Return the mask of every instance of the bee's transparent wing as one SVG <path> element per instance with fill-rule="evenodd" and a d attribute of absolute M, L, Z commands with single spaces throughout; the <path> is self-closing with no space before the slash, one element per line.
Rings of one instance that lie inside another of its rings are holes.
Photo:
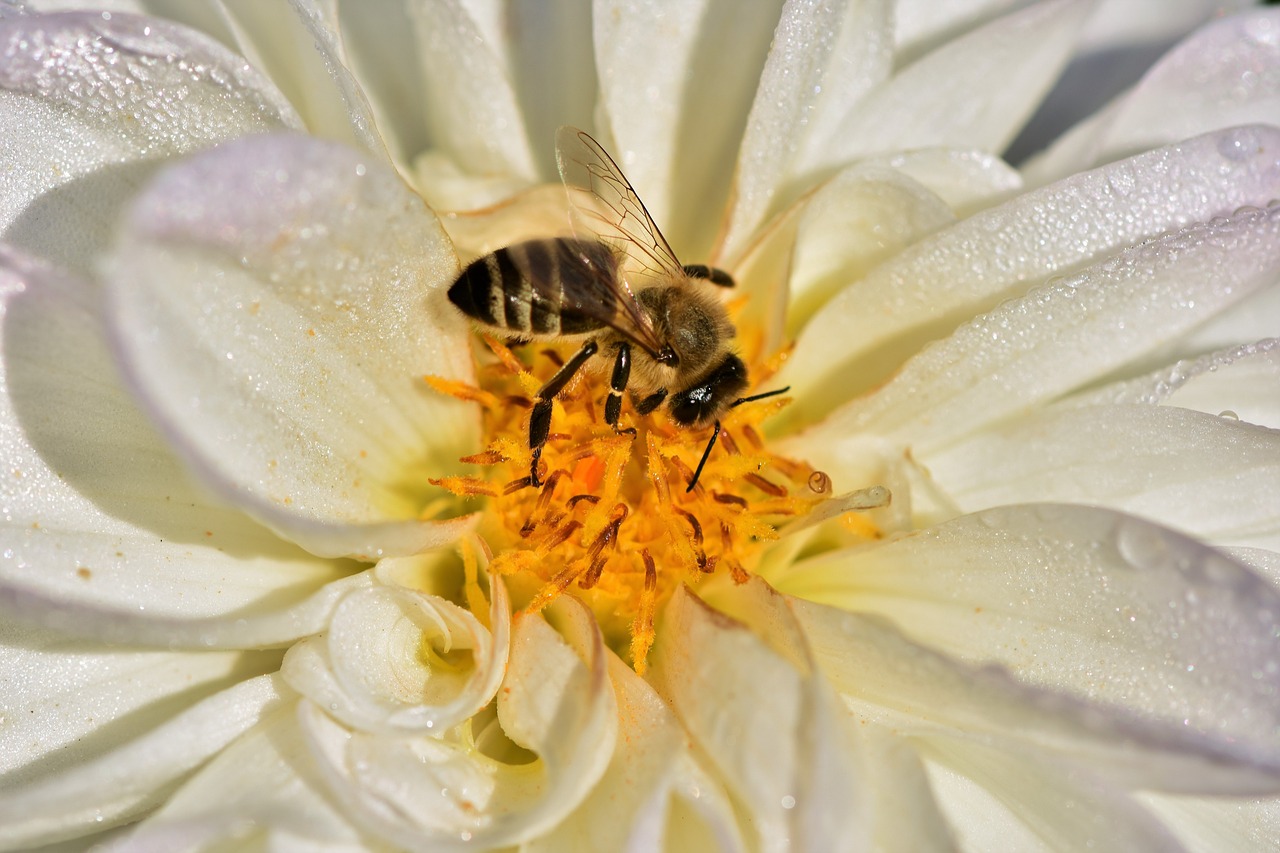
<path fill-rule="evenodd" d="M 672 281 L 683 281 L 687 276 L 669 245 L 652 219 L 632 186 L 608 153 L 586 132 L 570 126 L 562 126 L 557 130 L 556 143 L 558 167 L 575 216 L 591 233 L 577 235 L 584 238 L 594 236 L 624 244 L 629 260 L 647 275 Z"/>

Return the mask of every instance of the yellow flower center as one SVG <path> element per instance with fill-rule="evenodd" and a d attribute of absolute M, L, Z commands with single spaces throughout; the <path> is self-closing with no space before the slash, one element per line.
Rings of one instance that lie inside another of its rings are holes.
<path fill-rule="evenodd" d="M 681 582 L 695 587 L 721 572 L 737 584 L 747 581 L 761 545 L 777 538 L 779 527 L 824 502 L 832 489 L 829 477 L 803 463 L 769 451 L 759 422 L 786 404 L 786 397 L 769 398 L 733 408 L 722 421 L 718 439 L 694 488 L 687 489 L 712 433 L 710 428 L 693 430 L 679 426 L 660 410 L 640 417 L 624 405 L 618 432 L 603 422 L 603 401 L 608 389 L 593 376 L 581 376 L 557 398 L 550 435 L 541 455 L 541 486 L 530 484 L 529 408 L 539 388 L 564 360 L 556 349 L 529 349 L 527 364 L 501 343 L 485 339 L 495 357 L 479 367 L 480 387 L 427 376 L 435 390 L 482 405 L 486 447 L 461 461 L 476 467 L 476 474 L 430 480 L 457 495 L 489 499 L 480 533 L 494 555 L 490 568 L 505 577 L 516 601 L 523 601 L 525 612 L 537 612 L 563 593 L 575 595 L 594 610 L 607 641 L 642 673 L 655 635 L 654 617 Z M 768 376 L 768 366 L 756 365 L 752 376 Z"/>

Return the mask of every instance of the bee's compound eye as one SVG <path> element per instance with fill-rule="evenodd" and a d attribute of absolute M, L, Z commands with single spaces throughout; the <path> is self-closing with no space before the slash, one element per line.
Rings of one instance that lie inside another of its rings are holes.
<path fill-rule="evenodd" d="M 717 418 L 747 386 L 747 371 L 745 365 L 737 355 L 730 354 L 696 384 L 674 395 L 669 405 L 672 417 L 679 423 L 686 426 L 702 425 Z"/>

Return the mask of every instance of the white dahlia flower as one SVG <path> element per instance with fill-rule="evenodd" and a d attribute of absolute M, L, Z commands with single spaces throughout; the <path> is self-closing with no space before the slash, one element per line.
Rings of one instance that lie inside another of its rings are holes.
<path fill-rule="evenodd" d="M 124 0 L 0 5 L 0 506 L 0 848 L 57 844 L 127 850 L 1204 850 L 1273 849 L 1280 834 L 1280 47 L 1280 10 L 1157 0 L 638 2 Z M 485 343 L 445 296 L 463 264 L 520 240 L 565 234 L 566 202 L 554 159 L 557 126 L 581 126 L 613 154 L 683 262 L 715 264 L 738 281 L 724 296 L 754 391 L 791 390 L 727 412 L 695 489 L 685 489 L 712 432 L 623 406 L 619 432 L 602 422 L 608 375 L 576 381 L 555 404 L 540 485 L 530 483 L 529 402 L 575 345 Z"/>

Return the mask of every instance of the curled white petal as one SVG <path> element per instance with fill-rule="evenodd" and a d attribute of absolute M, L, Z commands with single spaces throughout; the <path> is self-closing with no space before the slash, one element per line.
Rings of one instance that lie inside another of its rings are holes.
<path fill-rule="evenodd" d="M 461 851 L 519 843 L 547 832 L 574 810 L 603 774 L 613 753 L 618 714 L 605 668 L 606 654 L 593 619 L 577 603 L 557 608 L 564 618 L 565 640 L 539 616 L 524 616 L 515 623 L 510 664 L 497 700 L 497 722 L 508 740 L 537 757 L 530 763 L 510 763 L 481 752 L 491 737 L 486 731 L 455 732 L 449 737 L 393 737 L 345 729 L 309 700 L 302 703 L 299 718 L 326 783 L 357 825 L 408 850 Z"/>
<path fill-rule="evenodd" d="M 511 621 L 504 584 L 494 579 L 489 630 L 471 612 L 439 597 L 381 585 L 352 593 L 339 601 L 323 637 L 311 638 L 291 648 L 281 670 L 289 684 L 349 727 L 370 732 L 442 735 L 477 713 L 494 697 L 506 669 Z"/>

